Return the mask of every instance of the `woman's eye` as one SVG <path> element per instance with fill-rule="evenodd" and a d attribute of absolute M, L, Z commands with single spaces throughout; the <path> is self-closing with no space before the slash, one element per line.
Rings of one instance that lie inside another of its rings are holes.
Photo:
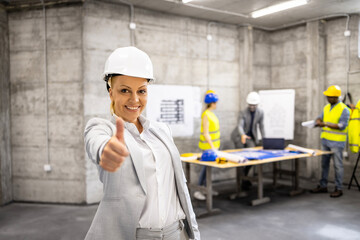
<path fill-rule="evenodd" d="M 146 94 L 148 92 L 145 90 L 140 90 L 139 93 L 142 94 Z"/>
<path fill-rule="evenodd" d="M 120 91 L 121 93 L 125 93 L 130 92 L 126 89 L 121 89 Z"/>

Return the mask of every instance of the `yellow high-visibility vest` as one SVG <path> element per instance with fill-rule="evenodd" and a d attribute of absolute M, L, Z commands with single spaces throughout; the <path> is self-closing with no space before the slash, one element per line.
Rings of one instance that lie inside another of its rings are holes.
<path fill-rule="evenodd" d="M 330 110 L 331 105 L 329 104 L 326 105 L 323 110 L 323 122 L 328 123 L 338 124 L 342 113 L 345 108 L 347 108 L 347 107 L 344 103 L 340 102 Z M 322 129 L 321 138 L 322 138 L 333 141 L 344 142 L 346 141 L 347 133 L 347 127 L 343 130 L 330 128 L 328 127 L 323 127 Z"/>
<path fill-rule="evenodd" d="M 354 153 L 355 153 L 359 152 L 360 138 L 360 100 L 359 100 L 355 108 L 352 112 L 350 117 L 348 129 L 349 130 L 348 134 L 349 140 L 349 144 L 350 150 Z"/>
<path fill-rule="evenodd" d="M 213 112 L 209 110 L 205 110 L 202 114 L 201 121 L 201 129 L 200 140 L 198 145 L 200 149 L 205 150 L 211 149 L 210 145 L 206 140 L 203 134 L 203 118 L 206 116 L 208 119 L 209 124 L 209 128 L 208 130 L 213 144 L 215 148 L 219 148 L 220 146 L 220 130 L 219 121 L 217 117 Z"/>

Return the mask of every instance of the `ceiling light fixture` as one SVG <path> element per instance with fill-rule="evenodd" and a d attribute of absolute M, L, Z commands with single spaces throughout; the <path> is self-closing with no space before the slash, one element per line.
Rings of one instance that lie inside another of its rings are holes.
<path fill-rule="evenodd" d="M 251 17 L 254 18 L 262 17 L 263 16 L 274 13 L 278 12 L 292 8 L 307 4 L 310 1 L 308 0 L 290 0 L 292 1 L 288 1 L 278 4 L 274 5 L 258 10 L 251 13 Z"/>
<path fill-rule="evenodd" d="M 182 0 L 182 3 L 186 4 L 187 3 L 193 1 L 191 0 Z"/>

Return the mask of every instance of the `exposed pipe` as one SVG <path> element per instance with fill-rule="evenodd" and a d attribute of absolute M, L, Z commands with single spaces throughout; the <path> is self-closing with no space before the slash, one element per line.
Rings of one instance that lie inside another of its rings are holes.
<path fill-rule="evenodd" d="M 46 11 L 44 3 L 44 0 L 41 0 L 43 8 L 43 14 L 44 34 L 44 75 L 45 95 L 45 107 L 46 127 L 46 144 L 47 160 L 47 164 L 50 165 L 50 160 L 49 141 L 49 123 L 48 104 L 48 82 L 47 63 L 47 28 L 46 15 Z"/>
<path fill-rule="evenodd" d="M 269 31 L 276 31 L 285 28 L 306 23 L 306 22 L 320 20 L 326 18 L 330 18 L 344 16 L 348 17 L 351 13 L 347 14 L 343 13 L 338 13 L 340 14 L 331 14 L 323 16 L 305 20 L 301 20 L 293 23 L 288 24 L 284 24 L 279 27 L 272 28 L 264 27 L 248 23 L 238 24 L 236 25 L 241 26 L 250 26 L 257 29 Z M 248 19 L 250 18 L 250 15 L 243 14 L 234 12 L 221 10 L 202 6 L 197 5 L 189 3 L 184 4 L 181 0 L 165 0 L 163 1 L 170 2 L 171 2 L 175 4 L 180 4 L 194 8 L 201 9 L 207 11 L 215 12 L 224 14 L 229 15 L 241 17 Z M 353 13 L 356 14 L 356 12 Z"/>
<path fill-rule="evenodd" d="M 52 0 L 54 1 L 44 3 L 42 0 L 40 3 L 29 1 L 29 3 L 23 3 L 17 4 L 19 3 L 13 3 L 13 5 L 10 4 L 5 7 L 8 11 L 16 10 L 21 9 L 27 9 L 42 8 L 43 6 L 48 7 L 50 7 L 58 5 L 62 5 L 71 4 L 82 3 L 86 0 L 76 0 L 78 1 L 72 0 Z"/>
<path fill-rule="evenodd" d="M 172 3 L 184 5 L 190 7 L 199 9 L 213 12 L 225 14 L 235 16 L 246 18 L 249 18 L 249 15 L 239 13 L 228 11 L 216 9 L 208 7 L 197 5 L 189 3 L 183 3 L 182 0 L 162 0 L 166 2 L 170 2 Z"/>
<path fill-rule="evenodd" d="M 347 39 L 346 43 L 347 59 L 347 68 L 346 79 L 347 77 L 346 86 L 346 94 L 349 93 L 349 83 L 350 61 L 350 39 L 351 35 L 347 36 L 346 37 Z M 349 31 L 349 23 L 350 17 L 351 16 L 347 15 L 346 25 L 346 29 L 344 33 L 348 31 Z"/>
<path fill-rule="evenodd" d="M 302 20 L 295 22 L 287 24 L 284 24 L 278 27 L 273 28 L 263 27 L 255 25 L 251 25 L 253 27 L 257 29 L 269 31 L 275 31 L 298 25 L 302 24 L 306 24 L 308 22 L 320 20 L 331 18 L 340 17 L 347 17 L 350 15 L 348 14 L 342 13 L 340 14 L 334 14 L 326 15 L 319 17 L 309 19 L 305 20 Z M 250 25 L 251 24 L 244 24 L 246 25 Z"/>
<path fill-rule="evenodd" d="M 214 22 L 209 22 L 207 25 L 207 56 L 207 88 L 209 91 L 210 87 L 210 43 L 212 40 L 212 35 L 210 35 L 210 27 L 216 23 Z"/>
<path fill-rule="evenodd" d="M 127 1 L 123 0 L 104 0 L 104 2 L 113 3 L 119 3 L 119 2 L 129 6 L 130 8 L 130 21 L 129 25 L 130 33 L 130 44 L 131 46 L 135 46 L 135 38 L 134 34 L 136 27 L 136 25 L 134 21 L 134 5 L 131 3 Z"/>
<path fill-rule="evenodd" d="M 225 14 L 239 17 L 248 18 L 249 18 L 249 15 L 241 14 L 242 13 L 237 13 L 229 11 L 221 10 L 207 7 L 196 5 L 189 3 L 187 3 L 183 5 L 188 6 L 194 8 L 205 10 L 213 12 Z"/>
<path fill-rule="evenodd" d="M 349 91 L 349 79 L 351 74 L 356 74 L 360 73 L 360 70 L 350 71 L 351 66 L 350 65 L 351 57 L 350 59 L 351 48 L 350 50 L 351 43 L 350 45 L 351 31 L 349 36 L 346 36 L 347 38 L 346 48 L 347 52 L 347 77 L 346 88 L 346 92 L 345 97 Z M 346 30 L 344 31 L 350 31 L 349 29 L 349 25 L 350 17 L 349 15 L 346 22 Z M 360 22 L 359 23 L 360 25 Z"/>
<path fill-rule="evenodd" d="M 357 71 L 350 71 L 349 74 L 356 74 L 360 73 L 360 70 L 355 70 Z"/>

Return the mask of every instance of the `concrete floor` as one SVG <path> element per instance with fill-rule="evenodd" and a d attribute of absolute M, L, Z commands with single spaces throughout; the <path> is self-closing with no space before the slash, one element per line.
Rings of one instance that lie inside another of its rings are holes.
<path fill-rule="evenodd" d="M 271 197 L 271 202 L 260 206 L 251 207 L 248 202 L 256 196 L 256 188 L 253 187 L 249 197 L 231 201 L 225 193 L 227 188 L 216 186 L 224 193 L 214 198 L 214 205 L 222 210 L 221 214 L 204 218 L 198 219 L 199 227 L 202 238 L 206 240 L 237 239 L 274 239 L 278 240 L 285 239 L 360 239 L 360 192 L 354 187 L 350 190 L 344 189 L 344 196 L 337 199 L 330 198 L 328 194 L 320 194 L 316 195 L 306 192 L 300 196 L 290 197 L 286 194 L 288 187 L 280 187 L 276 191 L 272 190 L 270 184 L 266 184 L 265 195 Z M 30 240 L 70 240 L 83 239 L 90 225 L 98 205 L 84 206 L 22 203 L 13 203 L 0 208 L 0 239 L 13 240 L 25 239 Z M 194 202 L 197 212 L 205 205 L 201 202 Z M 315 183 L 302 183 L 301 187 L 305 185 L 309 188 Z"/>

